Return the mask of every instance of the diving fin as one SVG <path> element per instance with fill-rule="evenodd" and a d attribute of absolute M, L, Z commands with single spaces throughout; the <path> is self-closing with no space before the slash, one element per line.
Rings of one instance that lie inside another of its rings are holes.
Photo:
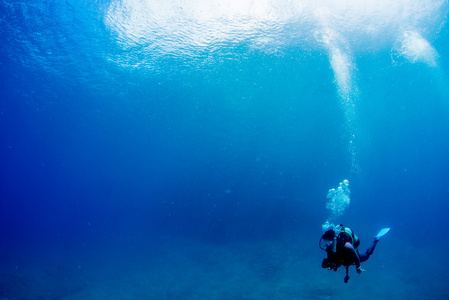
<path fill-rule="evenodd" d="M 383 230 L 382 228 L 376 236 L 375 235 L 375 240 L 378 240 L 390 231 L 390 228 L 383 228 Z"/>

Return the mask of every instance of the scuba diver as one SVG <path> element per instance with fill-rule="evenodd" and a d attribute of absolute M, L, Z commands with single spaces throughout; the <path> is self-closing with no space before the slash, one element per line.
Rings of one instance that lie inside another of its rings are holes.
<path fill-rule="evenodd" d="M 367 249 L 365 253 L 359 254 L 358 247 L 360 244 L 360 240 L 350 228 L 339 225 L 325 232 L 321 238 L 319 244 L 321 249 L 327 251 L 327 258 L 323 259 L 322 264 L 322 268 L 325 268 L 336 271 L 342 265 L 346 267 L 346 275 L 343 282 L 347 283 L 349 279 L 348 270 L 349 266 L 355 265 L 357 273 L 360 274 L 365 270 L 361 268 L 360 263 L 366 261 L 372 255 L 377 244 L 380 238 L 386 234 L 391 228 L 383 228 L 374 238 L 373 244 Z"/>

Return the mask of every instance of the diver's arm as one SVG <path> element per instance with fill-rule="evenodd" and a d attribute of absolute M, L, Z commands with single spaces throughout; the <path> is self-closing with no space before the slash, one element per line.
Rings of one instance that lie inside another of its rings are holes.
<path fill-rule="evenodd" d="M 353 259 L 355 263 L 357 271 L 360 269 L 360 258 L 358 253 L 356 249 L 348 242 L 345 244 L 345 248 L 350 249 L 352 252 Z"/>
<path fill-rule="evenodd" d="M 360 257 L 358 251 L 355 249 L 353 250 L 354 254 L 354 261 L 356 266 L 356 270 L 358 274 L 360 274 L 365 271 L 365 270 L 361 268 L 360 263 Z"/>
<path fill-rule="evenodd" d="M 360 268 L 360 258 L 358 253 L 354 248 L 353 253 L 355 254 L 353 254 L 356 267 L 357 270 L 361 269 Z"/>

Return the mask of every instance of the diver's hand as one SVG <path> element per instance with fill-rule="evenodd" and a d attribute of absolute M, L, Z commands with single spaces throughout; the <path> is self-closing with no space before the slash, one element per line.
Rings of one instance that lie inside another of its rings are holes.
<path fill-rule="evenodd" d="M 357 273 L 360 274 L 365 271 L 365 270 L 360 267 L 358 268 L 356 268 Z"/>

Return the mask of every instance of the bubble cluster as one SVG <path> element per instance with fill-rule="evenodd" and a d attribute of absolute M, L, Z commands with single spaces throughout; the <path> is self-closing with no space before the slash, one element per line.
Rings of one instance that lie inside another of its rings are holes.
<path fill-rule="evenodd" d="M 328 191 L 327 198 L 328 200 L 326 204 L 326 209 L 330 210 L 330 214 L 327 220 L 322 226 L 323 230 L 326 230 L 334 226 L 333 222 L 335 222 L 337 217 L 341 216 L 350 203 L 350 199 L 349 180 L 343 180 L 339 185 L 337 189 L 331 189 Z"/>
<path fill-rule="evenodd" d="M 392 50 L 392 57 L 394 61 L 398 61 L 402 58 L 405 58 L 408 62 L 415 63 L 424 63 L 431 67 L 436 67 L 437 65 L 438 54 L 434 47 L 425 39 L 418 33 L 410 31 L 406 31 L 397 39 L 395 44 Z"/>

